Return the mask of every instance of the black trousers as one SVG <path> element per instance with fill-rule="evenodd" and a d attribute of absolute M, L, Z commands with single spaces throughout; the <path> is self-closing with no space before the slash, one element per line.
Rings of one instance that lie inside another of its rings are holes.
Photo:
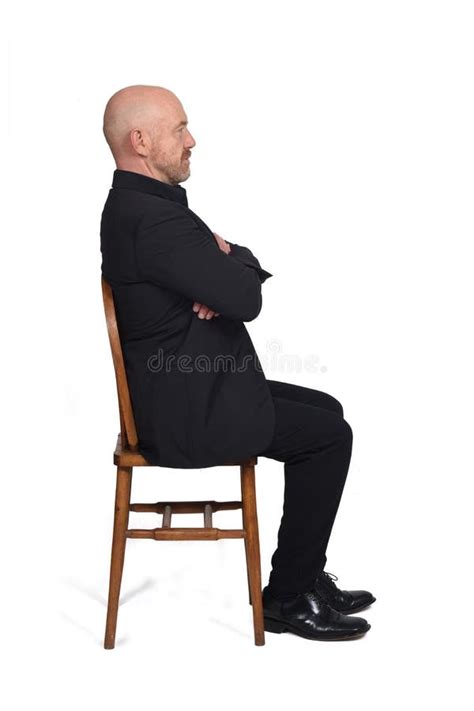
<path fill-rule="evenodd" d="M 343 417 L 343 407 L 333 396 L 317 390 L 285 382 L 267 380 L 274 399 L 276 417 L 274 437 L 269 446 L 258 455 L 284 462 L 284 492 L 283 513 L 278 534 L 278 545 L 271 559 L 272 568 L 268 584 L 270 592 L 276 597 L 283 599 L 299 592 L 310 590 L 315 579 L 325 566 L 327 546 L 343 490 L 350 462 L 352 449 L 352 429 Z"/>

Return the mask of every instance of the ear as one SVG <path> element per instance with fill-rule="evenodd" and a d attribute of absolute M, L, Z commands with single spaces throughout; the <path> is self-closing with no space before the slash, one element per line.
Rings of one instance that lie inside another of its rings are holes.
<path fill-rule="evenodd" d="M 149 154 L 149 143 L 148 136 L 140 129 L 132 129 L 129 136 L 132 147 L 139 155 L 146 156 Z"/>

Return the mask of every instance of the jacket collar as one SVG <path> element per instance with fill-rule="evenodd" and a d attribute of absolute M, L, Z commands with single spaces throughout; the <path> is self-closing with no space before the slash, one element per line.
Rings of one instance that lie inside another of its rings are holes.
<path fill-rule="evenodd" d="M 187 207 L 188 206 L 186 190 L 179 185 L 172 185 L 142 174 L 126 170 L 116 169 L 113 174 L 112 187 L 134 190 L 151 194 L 181 203 Z"/>

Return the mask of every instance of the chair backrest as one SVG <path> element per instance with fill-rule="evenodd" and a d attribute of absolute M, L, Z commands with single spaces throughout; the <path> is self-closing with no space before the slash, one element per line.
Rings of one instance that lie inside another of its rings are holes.
<path fill-rule="evenodd" d="M 115 373 L 120 419 L 121 441 L 122 449 L 128 449 L 132 451 L 137 451 L 138 440 L 130 395 L 125 368 L 122 349 L 118 329 L 112 288 L 105 278 L 101 275 L 101 282 L 105 314 Z"/>

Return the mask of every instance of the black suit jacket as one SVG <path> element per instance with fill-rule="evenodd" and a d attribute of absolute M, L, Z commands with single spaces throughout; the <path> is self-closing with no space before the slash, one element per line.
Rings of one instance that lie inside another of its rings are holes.
<path fill-rule="evenodd" d="M 261 267 L 257 259 L 247 247 L 232 243 L 229 255 L 220 249 L 209 227 L 188 207 L 186 190 L 137 173 L 117 169 L 101 217 L 102 273 L 112 286 L 126 370 L 139 439 L 139 450 L 151 464 L 169 467 L 196 468 L 212 466 L 254 455 L 267 446 L 272 439 L 275 421 L 273 400 L 259 360 L 244 323 L 257 317 L 262 307 L 261 284 L 272 275 Z M 218 317 L 201 320 L 191 308 L 195 300 L 220 313 Z"/>

